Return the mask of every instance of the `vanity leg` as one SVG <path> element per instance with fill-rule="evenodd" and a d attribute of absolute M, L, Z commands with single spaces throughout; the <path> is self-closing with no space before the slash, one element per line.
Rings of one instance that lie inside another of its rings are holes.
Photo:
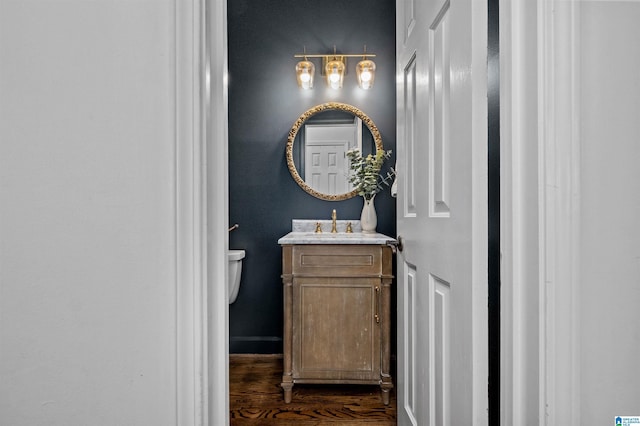
<path fill-rule="evenodd" d="M 391 300 L 390 289 L 392 282 L 392 278 L 384 278 L 382 281 L 382 308 L 383 316 L 386 320 L 381 325 L 381 346 L 382 351 L 381 368 L 381 377 L 380 384 L 382 392 L 382 397 L 384 405 L 388 405 L 390 400 L 390 390 L 394 387 L 390 373 L 390 312 Z M 386 272 L 391 276 L 391 255 L 386 256 L 387 261 L 384 266 Z M 386 250 L 391 250 L 387 246 Z"/>
<path fill-rule="evenodd" d="M 381 394 L 383 403 L 385 406 L 389 405 L 390 399 L 390 389 L 382 389 L 382 390 Z"/>
<path fill-rule="evenodd" d="M 284 328 L 283 333 L 283 373 L 281 385 L 284 391 L 284 403 L 290 403 L 292 399 L 293 378 L 292 369 L 292 356 L 293 352 L 292 345 L 292 320 L 293 310 L 292 306 L 293 290 L 292 259 L 292 248 L 286 245 L 283 249 L 283 308 L 284 310 L 283 323 Z"/>
<path fill-rule="evenodd" d="M 382 400 L 384 405 L 389 405 L 390 399 L 390 392 L 393 387 L 393 385 L 391 382 L 391 378 L 389 375 L 388 380 L 389 381 L 384 381 L 380 384 Z"/>
<path fill-rule="evenodd" d="M 288 404 L 292 401 L 292 393 L 293 383 L 288 383 L 283 382 L 281 385 L 284 391 L 284 402 Z"/>

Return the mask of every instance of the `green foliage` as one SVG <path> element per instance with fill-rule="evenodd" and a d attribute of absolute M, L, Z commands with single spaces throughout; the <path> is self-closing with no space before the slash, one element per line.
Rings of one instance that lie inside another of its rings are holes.
<path fill-rule="evenodd" d="M 392 151 L 378 150 L 375 156 L 370 154 L 363 158 L 358 149 L 354 149 L 347 152 L 347 156 L 350 161 L 350 168 L 351 172 L 349 180 L 353 185 L 359 195 L 364 197 L 366 200 L 370 200 L 376 194 L 383 189 L 383 185 L 389 186 L 395 175 L 395 172 L 392 167 L 385 175 L 381 175 L 380 171 L 385 160 L 390 159 Z"/>

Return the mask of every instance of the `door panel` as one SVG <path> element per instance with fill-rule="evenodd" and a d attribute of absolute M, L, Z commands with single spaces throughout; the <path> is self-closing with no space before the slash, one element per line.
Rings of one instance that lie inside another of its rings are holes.
<path fill-rule="evenodd" d="M 487 196 L 486 177 L 486 2 L 467 0 L 403 1 L 397 3 L 398 142 L 398 234 L 402 237 L 404 249 L 398 256 L 398 425 L 467 425 L 486 424 L 486 339 L 486 244 Z"/>
<path fill-rule="evenodd" d="M 300 328 L 294 327 L 293 346 L 300 349 L 294 352 L 294 373 L 296 377 L 313 379 L 334 378 L 361 380 L 374 380 L 380 378 L 380 329 L 377 325 L 374 315 L 376 311 L 376 285 L 380 283 L 380 279 L 346 277 L 342 278 L 325 278 L 297 277 L 294 284 L 295 299 L 299 302 L 293 308 L 295 323 Z"/>
<path fill-rule="evenodd" d="M 429 99 L 429 106 L 432 112 L 432 133 L 429 138 L 429 157 L 431 162 L 430 173 L 429 203 L 431 216 L 437 216 L 448 217 L 449 211 L 449 158 L 448 154 L 450 150 L 449 125 L 450 69 L 449 57 L 450 53 L 449 36 L 449 3 L 445 3 L 435 20 L 431 25 L 428 32 L 429 44 L 429 69 L 431 92 Z"/>

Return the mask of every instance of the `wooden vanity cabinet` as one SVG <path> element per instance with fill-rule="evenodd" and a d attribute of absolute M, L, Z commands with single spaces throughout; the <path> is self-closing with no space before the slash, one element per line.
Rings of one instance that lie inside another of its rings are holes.
<path fill-rule="evenodd" d="M 389 404 L 389 392 L 393 386 L 390 374 L 390 288 L 393 280 L 391 248 L 385 245 L 369 245 L 296 244 L 283 246 L 284 324 L 284 367 L 282 383 L 285 402 L 291 402 L 293 384 L 298 383 L 370 384 L 380 385 L 384 404 Z"/>

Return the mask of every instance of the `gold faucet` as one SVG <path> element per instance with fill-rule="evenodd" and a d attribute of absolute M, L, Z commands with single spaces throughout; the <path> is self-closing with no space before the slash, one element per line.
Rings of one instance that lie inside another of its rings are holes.
<path fill-rule="evenodd" d="M 321 224 L 319 221 L 316 224 L 315 233 L 322 233 Z"/>
<path fill-rule="evenodd" d="M 337 214 L 335 209 L 333 209 L 332 214 L 332 226 L 331 233 L 337 233 L 337 223 L 336 225 Z"/>
<path fill-rule="evenodd" d="M 352 223 L 349 221 L 346 228 L 346 233 L 351 233 L 353 232 L 352 227 Z"/>

